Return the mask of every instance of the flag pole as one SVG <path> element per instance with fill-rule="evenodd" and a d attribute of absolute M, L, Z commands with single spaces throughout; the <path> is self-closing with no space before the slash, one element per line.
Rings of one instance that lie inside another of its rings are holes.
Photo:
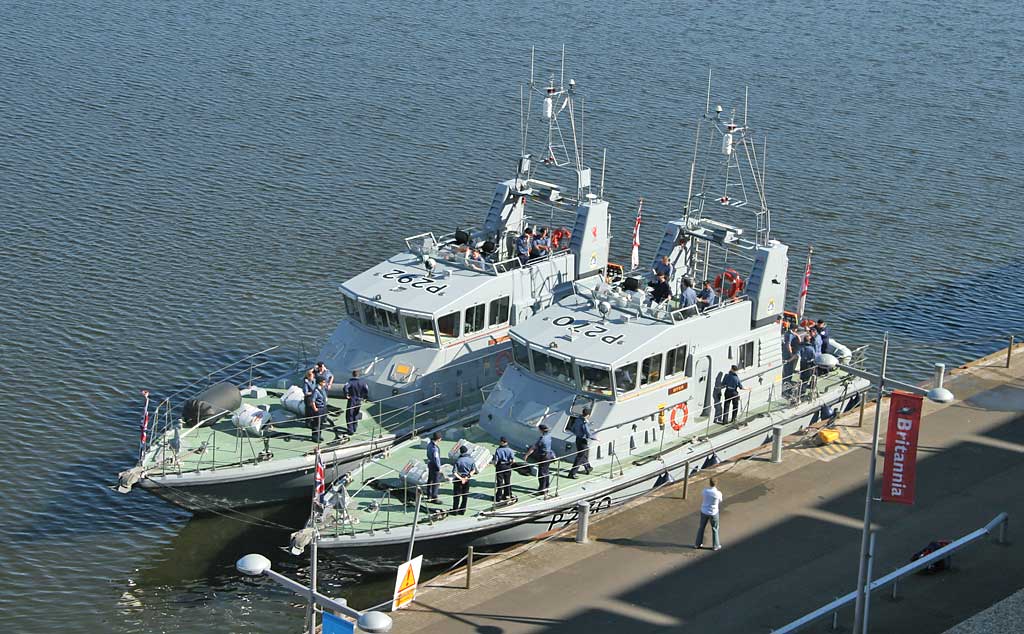
<path fill-rule="evenodd" d="M 797 311 L 797 320 L 798 326 L 803 319 L 805 310 L 806 298 L 808 293 L 811 270 L 811 260 L 813 252 L 813 246 L 809 246 L 806 265 L 803 279 L 798 300 Z"/>

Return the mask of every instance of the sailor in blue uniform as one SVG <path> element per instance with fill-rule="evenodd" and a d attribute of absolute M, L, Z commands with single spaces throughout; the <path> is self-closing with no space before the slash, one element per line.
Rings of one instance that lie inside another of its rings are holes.
<path fill-rule="evenodd" d="M 823 351 L 823 341 L 815 326 L 810 326 L 809 330 L 810 338 L 816 356 L 820 356 Z"/>
<path fill-rule="evenodd" d="M 816 355 L 814 345 L 809 336 L 801 342 L 798 354 L 800 361 L 800 378 L 801 384 L 797 394 L 801 396 L 809 390 L 810 386 L 811 380 L 815 372 L 816 364 Z"/>
<path fill-rule="evenodd" d="M 516 256 L 519 260 L 521 265 L 525 266 L 529 259 L 532 248 L 532 230 L 528 226 L 519 237 L 515 241 L 515 248 Z"/>
<path fill-rule="evenodd" d="M 541 228 L 539 231 L 539 235 L 534 238 L 531 245 L 531 258 L 539 258 L 548 254 L 551 249 L 551 240 L 549 236 L 547 228 Z"/>
<path fill-rule="evenodd" d="M 717 297 L 712 288 L 712 282 L 709 280 L 705 280 L 701 291 L 697 293 L 697 304 L 701 312 L 717 304 Z"/>
<path fill-rule="evenodd" d="M 500 445 L 494 454 L 493 460 L 496 468 L 496 485 L 495 502 L 499 502 L 512 499 L 511 486 L 511 480 L 512 468 L 514 461 L 514 451 L 508 446 L 508 442 L 505 437 L 501 437 L 499 441 Z"/>
<path fill-rule="evenodd" d="M 555 455 L 552 450 L 552 440 L 549 433 L 549 429 L 545 424 L 541 424 L 537 427 L 541 434 L 537 441 L 530 447 L 525 456 L 528 459 L 536 453 L 535 462 L 536 460 L 538 468 L 538 495 L 545 495 L 549 487 L 550 479 L 549 472 L 551 465 L 551 461 L 555 459 Z"/>
<path fill-rule="evenodd" d="M 426 453 L 427 457 L 428 476 L 427 483 L 427 501 L 433 503 L 441 503 L 439 496 L 439 484 L 441 480 L 441 468 L 442 464 L 440 448 L 438 444 L 442 437 L 440 432 L 434 432 L 428 445 Z"/>
<path fill-rule="evenodd" d="M 322 439 L 321 432 L 324 425 L 327 421 L 327 392 L 324 379 L 320 379 L 317 383 L 317 386 L 313 393 L 312 398 L 313 411 L 312 438 L 313 442 L 319 444 Z"/>
<path fill-rule="evenodd" d="M 829 352 L 830 340 L 830 330 L 824 319 L 819 319 L 817 322 L 817 330 L 821 340 L 821 347 L 823 352 Z"/>
<path fill-rule="evenodd" d="M 730 423 L 736 420 L 739 410 L 739 390 L 743 389 L 750 390 L 744 387 L 738 375 L 738 366 L 732 365 L 729 373 L 725 375 L 722 382 L 725 392 L 725 402 L 723 423 Z"/>
<path fill-rule="evenodd" d="M 681 308 L 687 308 L 691 306 L 696 306 L 697 302 L 697 294 L 693 287 L 693 282 L 688 278 L 684 278 L 682 282 L 682 290 L 680 298 L 680 304 Z M 689 315 L 693 313 L 685 313 Z"/>
<path fill-rule="evenodd" d="M 323 361 L 318 361 L 314 369 L 315 378 L 319 380 L 322 376 L 325 380 L 326 384 L 326 388 L 329 392 L 333 385 L 334 381 L 334 377 L 330 370 L 326 366 Z"/>
<path fill-rule="evenodd" d="M 472 458 L 468 454 L 468 449 L 464 444 L 460 448 L 460 456 L 455 461 L 453 473 L 453 502 L 452 515 L 461 515 L 465 514 L 470 486 L 471 478 L 476 472 L 475 464 Z"/>
<path fill-rule="evenodd" d="M 368 386 L 365 381 L 359 378 L 359 370 L 352 370 L 352 376 L 344 387 L 343 392 L 344 397 L 348 399 L 346 410 L 346 415 L 347 431 L 349 435 L 355 434 L 361 415 L 361 405 L 363 400 L 369 399 Z"/>
<path fill-rule="evenodd" d="M 313 403 L 313 396 L 316 386 L 315 372 L 312 368 L 305 372 L 302 389 L 304 399 L 305 421 L 307 426 L 312 429 L 314 425 L 314 415 L 315 411 Z"/>
<path fill-rule="evenodd" d="M 571 430 L 575 436 L 575 441 L 576 453 L 572 467 L 569 472 L 568 477 L 574 479 L 577 471 L 582 467 L 588 476 L 592 471 L 592 468 L 589 462 L 589 441 L 597 438 L 592 432 L 589 422 L 591 411 L 590 407 L 585 407 L 582 411 L 581 416 L 573 418 Z"/>
<path fill-rule="evenodd" d="M 653 265 L 652 269 L 655 279 L 656 279 L 658 275 L 664 275 L 668 279 L 672 279 L 674 268 L 669 260 L 669 256 L 663 256 Z"/>
<path fill-rule="evenodd" d="M 784 393 L 792 393 L 792 388 L 793 376 L 796 370 L 796 367 L 799 362 L 798 348 L 799 344 L 797 335 L 793 331 L 789 322 L 783 322 L 782 347 L 782 358 L 784 363 L 783 380 L 783 385 Z"/>

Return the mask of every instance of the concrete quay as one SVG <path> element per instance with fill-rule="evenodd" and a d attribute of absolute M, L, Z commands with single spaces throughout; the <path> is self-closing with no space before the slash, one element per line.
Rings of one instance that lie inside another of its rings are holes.
<path fill-rule="evenodd" d="M 853 590 L 856 579 L 873 406 L 869 405 L 860 428 L 856 410 L 838 422 L 844 441 L 839 447 L 818 448 L 808 436 L 787 438 L 782 464 L 770 464 L 770 446 L 697 475 L 690 483 L 688 500 L 679 482 L 612 513 L 593 516 L 589 544 L 576 544 L 570 531 L 476 560 L 469 590 L 463 568 L 427 582 L 412 607 L 395 614 L 395 631 L 493 634 L 532 633 L 672 632 L 767 633 Z M 1017 523 L 1024 513 L 1024 346 L 1016 347 L 1012 368 L 1006 368 L 1007 350 L 951 371 L 947 384 L 958 396 L 953 405 L 926 404 L 918 451 L 917 500 L 913 506 L 876 503 L 874 518 L 878 532 L 874 572 L 876 578 L 908 562 L 911 555 L 933 540 L 956 538 L 981 527 L 1003 510 L 1011 514 L 1009 544 L 977 543 L 954 555 L 952 571 L 901 580 L 896 601 L 883 589 L 871 597 L 871 632 L 942 633 L 1024 588 L 1024 547 L 1015 544 Z M 716 473 L 725 498 L 721 513 L 722 551 L 693 550 L 703 480 Z M 1024 601 L 1009 601 L 986 612 L 984 629 L 959 629 L 955 632 L 1016 631 Z M 838 631 L 851 631 L 852 606 L 839 611 Z M 807 632 L 832 632 L 830 618 L 803 629 Z M 1000 617 L 1009 629 L 997 629 Z"/>

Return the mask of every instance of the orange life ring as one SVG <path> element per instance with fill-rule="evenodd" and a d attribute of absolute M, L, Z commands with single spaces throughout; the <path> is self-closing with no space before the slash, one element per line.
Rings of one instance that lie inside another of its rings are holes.
<path fill-rule="evenodd" d="M 560 248 L 562 241 L 568 241 L 571 237 L 571 232 L 567 229 L 563 228 L 559 228 L 552 233 L 551 240 L 552 248 L 556 250 Z"/>
<path fill-rule="evenodd" d="M 719 274 L 715 279 L 713 285 L 714 289 L 722 296 L 731 299 L 743 290 L 745 283 L 741 277 L 735 269 L 730 268 L 725 270 L 723 274 Z M 723 289 L 723 283 L 728 284 L 728 288 Z"/>
<path fill-rule="evenodd" d="M 512 358 L 510 350 L 504 349 L 496 353 L 495 358 L 495 371 L 497 376 L 502 376 Z"/>
<path fill-rule="evenodd" d="M 679 431 L 684 427 L 688 420 L 688 406 L 686 402 L 684 402 L 676 405 L 672 408 L 670 418 L 670 423 L 673 430 Z M 681 412 L 681 421 L 677 422 L 676 418 L 677 416 L 677 412 Z"/>

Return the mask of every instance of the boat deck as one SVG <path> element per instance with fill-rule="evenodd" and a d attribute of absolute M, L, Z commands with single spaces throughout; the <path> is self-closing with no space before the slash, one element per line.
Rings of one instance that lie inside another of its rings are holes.
<path fill-rule="evenodd" d="M 599 430 L 597 440 L 591 443 L 590 456 L 593 470 L 589 476 L 580 471 L 573 480 L 568 478 L 575 451 L 574 445 L 557 438 L 551 445 L 559 458 L 551 464 L 548 497 L 574 493 L 586 489 L 588 483 L 618 478 L 624 470 L 647 463 L 662 453 L 705 436 L 712 438 L 748 423 L 753 419 L 793 405 L 795 401 L 779 398 L 746 412 L 734 423 L 724 424 L 713 422 L 714 415 L 693 417 L 679 432 L 667 424 L 663 431 L 658 427 L 656 414 L 636 421 L 637 429 L 627 447 L 614 447 L 616 455 L 610 457 L 608 444 L 602 442 Z M 412 524 L 415 508 L 415 486 L 408 485 L 398 475 L 409 461 L 425 461 L 427 437 L 411 440 L 394 447 L 385 458 L 364 463 L 351 474 L 349 514 L 356 522 L 345 522 L 337 509 L 330 511 L 320 527 L 322 537 L 371 533 Z M 533 465 L 522 461 L 523 447 L 514 447 L 517 459 L 512 477 L 513 503 L 495 504 L 496 469 L 490 464 L 472 478 L 465 516 L 522 506 L 538 499 L 536 470 Z M 446 476 L 452 462 L 447 455 L 458 440 L 464 439 L 493 453 L 497 447 L 497 441 L 474 422 L 444 429 L 441 447 Z M 441 504 L 430 504 L 424 494 L 419 524 L 432 524 L 445 520 L 453 506 L 453 487 L 449 480 L 443 479 L 439 487 Z M 818 378 L 817 392 L 824 392 L 851 380 L 850 376 L 839 371 Z"/>
<path fill-rule="evenodd" d="M 248 464 L 306 456 L 314 453 L 317 447 L 306 419 L 286 410 L 279 401 L 283 391 L 269 390 L 264 398 L 243 397 L 242 403 L 268 409 L 272 416 L 271 428 L 259 438 L 235 427 L 230 414 L 211 425 L 180 430 L 180 449 L 175 460 L 171 447 L 174 433 L 171 429 L 158 436 L 146 458 L 145 465 L 150 477 L 168 473 L 236 468 Z M 441 405 L 426 412 L 408 412 L 403 409 L 388 408 L 380 403 L 364 402 L 357 432 L 350 438 L 346 432 L 345 413 L 346 399 L 329 397 L 327 422 L 322 432 L 321 452 L 328 452 L 339 448 L 367 444 L 409 430 L 421 423 L 431 425 L 447 412 Z"/>

